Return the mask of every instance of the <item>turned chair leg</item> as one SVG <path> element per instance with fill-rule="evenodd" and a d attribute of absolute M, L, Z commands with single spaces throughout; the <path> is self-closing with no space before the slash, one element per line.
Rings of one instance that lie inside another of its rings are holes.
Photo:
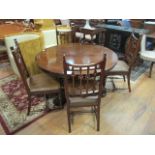
<path fill-rule="evenodd" d="M 68 123 L 68 132 L 71 133 L 71 123 L 70 112 L 68 108 L 67 107 L 67 111 Z"/>
<path fill-rule="evenodd" d="M 151 64 L 149 74 L 150 79 L 151 78 L 152 70 L 154 63 L 155 62 L 151 62 Z"/>
<path fill-rule="evenodd" d="M 123 75 L 124 83 L 126 81 L 125 76 L 126 75 Z"/>
<path fill-rule="evenodd" d="M 128 86 L 129 92 L 131 92 L 131 88 L 130 81 L 130 75 L 127 75 Z"/>
<path fill-rule="evenodd" d="M 100 105 L 98 105 L 97 108 L 97 131 L 101 130 L 100 129 Z"/>
<path fill-rule="evenodd" d="M 31 97 L 28 97 L 29 103 L 28 104 L 28 108 L 27 115 L 30 115 L 31 107 Z"/>

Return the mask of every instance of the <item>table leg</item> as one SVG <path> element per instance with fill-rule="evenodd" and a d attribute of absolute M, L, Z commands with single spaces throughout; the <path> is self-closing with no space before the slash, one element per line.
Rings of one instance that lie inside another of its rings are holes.
<path fill-rule="evenodd" d="M 63 79 L 59 79 L 61 90 L 60 94 L 61 92 L 61 94 L 55 97 L 54 101 L 53 102 L 55 106 L 58 106 L 63 107 L 66 102 L 66 99 L 64 89 L 64 83 Z"/>

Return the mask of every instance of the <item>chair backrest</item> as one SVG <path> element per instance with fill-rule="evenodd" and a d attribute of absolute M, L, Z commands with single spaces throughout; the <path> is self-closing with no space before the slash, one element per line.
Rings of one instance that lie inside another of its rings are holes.
<path fill-rule="evenodd" d="M 105 70 L 106 56 L 105 54 L 101 62 L 95 64 L 85 65 L 72 65 L 68 63 L 67 62 L 67 57 L 64 56 L 63 58 L 64 70 L 64 83 L 65 89 L 66 99 L 69 99 L 69 97 L 84 97 L 96 95 L 98 96 L 98 99 L 100 99 L 103 91 L 103 83 L 105 79 Z"/>
<path fill-rule="evenodd" d="M 17 39 L 18 42 L 21 42 L 30 40 L 35 39 L 41 37 L 37 34 L 33 33 L 22 33 L 22 34 L 7 36 L 5 38 L 5 43 L 7 50 L 7 55 L 8 53 L 9 60 L 11 64 L 11 66 L 15 74 L 19 75 L 19 73 L 15 62 L 13 58 L 12 51 L 11 52 L 10 47 L 12 47 L 16 48 L 16 43 L 15 45 L 14 39 Z"/>
<path fill-rule="evenodd" d="M 131 36 L 127 39 L 125 49 L 125 59 L 129 66 L 135 65 L 134 64 L 138 56 L 138 54 L 140 50 L 140 46 L 141 38 L 137 38 L 133 35 L 135 34 L 131 34 Z"/>
<path fill-rule="evenodd" d="M 19 53 L 22 60 L 23 66 L 24 64 L 25 71 L 28 77 L 30 76 L 29 72 L 27 68 L 23 57 L 18 43 L 17 39 L 14 39 L 14 40 L 16 47 L 16 52 L 18 52 Z M 11 46 L 11 48 L 12 48 L 12 47 Z"/>
<path fill-rule="evenodd" d="M 12 49 L 12 53 L 16 64 L 22 80 L 26 90 L 29 96 L 30 92 L 30 91 L 27 81 L 28 76 L 29 78 L 29 74 L 28 74 L 26 66 L 22 56 L 19 50 L 17 49 L 19 48 L 14 49 L 13 47 Z"/>

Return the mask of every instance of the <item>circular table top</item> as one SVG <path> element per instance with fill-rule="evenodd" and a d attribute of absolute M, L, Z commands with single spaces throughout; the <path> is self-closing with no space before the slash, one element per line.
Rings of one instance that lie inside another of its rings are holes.
<path fill-rule="evenodd" d="M 15 24 L 1 24 L 0 27 L 0 40 L 3 40 L 5 36 L 14 34 L 22 32 L 24 32 L 25 28 L 23 25 L 18 24 L 14 23 Z"/>
<path fill-rule="evenodd" d="M 80 65 L 92 64 L 97 63 L 102 60 L 104 54 L 106 54 L 107 55 L 106 70 L 109 70 L 113 68 L 116 64 L 118 60 L 117 54 L 111 50 L 105 47 L 97 45 L 87 45 L 76 43 L 69 43 L 71 44 L 66 44 L 52 47 L 47 49 L 36 56 L 36 62 L 41 69 L 47 72 L 54 74 L 58 76 L 63 76 L 64 72 L 63 67 L 63 56 L 65 53 L 67 62 L 71 64 L 77 64 L 75 65 L 82 64 Z"/>

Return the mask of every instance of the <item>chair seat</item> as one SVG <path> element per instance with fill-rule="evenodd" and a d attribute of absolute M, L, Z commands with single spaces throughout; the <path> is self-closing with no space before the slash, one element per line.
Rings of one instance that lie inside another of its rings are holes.
<path fill-rule="evenodd" d="M 80 32 L 76 32 L 75 35 L 77 38 L 83 39 L 84 38 L 84 34 Z M 86 40 L 91 40 L 91 35 L 90 34 L 86 34 L 85 37 Z M 96 35 L 94 35 L 93 38 L 93 40 L 96 39 Z"/>
<path fill-rule="evenodd" d="M 148 61 L 155 62 L 155 51 L 144 51 L 140 53 L 140 57 L 144 60 Z"/>
<path fill-rule="evenodd" d="M 98 96 L 91 96 L 87 97 L 71 97 L 69 98 L 70 102 L 70 106 L 73 107 L 89 106 L 90 106 L 98 104 L 97 103 Z"/>
<path fill-rule="evenodd" d="M 53 78 L 42 73 L 41 74 L 35 75 L 32 77 L 27 79 L 28 84 L 31 92 L 37 92 L 46 91 L 59 90 L 60 86 L 60 84 L 54 79 Z"/>
<path fill-rule="evenodd" d="M 112 70 L 109 71 L 111 72 L 115 71 L 114 72 L 118 71 L 116 72 L 124 71 L 128 71 L 129 67 L 126 63 L 127 62 L 125 62 L 121 60 L 120 59 Z"/>

